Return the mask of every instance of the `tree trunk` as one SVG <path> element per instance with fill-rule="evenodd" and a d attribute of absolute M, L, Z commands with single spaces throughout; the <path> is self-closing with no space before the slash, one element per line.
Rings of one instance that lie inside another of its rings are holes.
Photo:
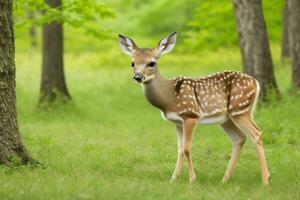
<path fill-rule="evenodd" d="M 292 85 L 294 89 L 300 89 L 300 1 L 298 0 L 288 0 L 288 7 L 290 15 L 289 16 L 289 30 L 290 46 L 290 50 L 292 62 Z"/>
<path fill-rule="evenodd" d="M 287 4 L 287 0 L 285 0 L 285 4 L 282 13 L 282 37 L 281 52 L 281 56 L 283 59 L 286 58 L 290 58 L 290 54 L 289 39 L 289 10 Z"/>
<path fill-rule="evenodd" d="M 15 77 L 15 56 L 13 23 L 12 4 L 12 0 L 0 0 L 0 58 L 0 163 L 9 165 L 13 156 L 20 157 L 23 163 L 34 162 L 34 161 L 29 155 L 23 143 L 19 132 L 17 120 L 16 105 Z"/>
<path fill-rule="evenodd" d="M 71 99 L 66 85 L 64 72 L 63 59 L 63 27 L 61 23 L 53 21 L 49 24 L 45 24 L 43 27 L 43 52 L 42 71 L 41 90 L 40 102 L 50 102 L 55 101 L 57 98 L 65 100 Z M 61 6 L 61 0 L 44 0 L 48 5 L 55 8 Z"/>
<path fill-rule="evenodd" d="M 244 71 L 250 75 L 254 76 L 259 82 L 261 86 L 261 99 L 266 101 L 267 91 L 272 88 L 277 94 L 280 94 L 277 87 L 273 70 L 273 65 L 271 56 L 266 27 L 263 14 L 261 0 L 233 0 L 235 12 L 239 41 L 244 68 Z"/>

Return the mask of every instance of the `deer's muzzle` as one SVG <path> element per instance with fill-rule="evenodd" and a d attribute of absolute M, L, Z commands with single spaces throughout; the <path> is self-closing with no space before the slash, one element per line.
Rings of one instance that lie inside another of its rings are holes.
<path fill-rule="evenodd" d="M 135 74 L 133 77 L 133 80 L 139 83 L 141 83 L 145 78 L 143 75 L 138 73 L 139 74 Z"/>

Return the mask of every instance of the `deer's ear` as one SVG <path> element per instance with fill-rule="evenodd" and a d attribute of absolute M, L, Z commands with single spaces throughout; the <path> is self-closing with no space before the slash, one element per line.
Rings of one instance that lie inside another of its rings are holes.
<path fill-rule="evenodd" d="M 165 37 L 161 40 L 160 41 L 157 47 L 156 46 L 156 50 L 158 55 L 159 56 L 166 53 L 170 52 L 174 47 L 176 42 L 177 34 L 177 32 L 174 32 L 169 35 Z"/>
<path fill-rule="evenodd" d="M 135 44 L 133 40 L 128 37 L 124 36 L 120 34 L 119 35 L 119 43 L 120 47 L 124 53 L 125 53 L 131 56 L 136 49 L 138 48 L 136 44 Z"/>

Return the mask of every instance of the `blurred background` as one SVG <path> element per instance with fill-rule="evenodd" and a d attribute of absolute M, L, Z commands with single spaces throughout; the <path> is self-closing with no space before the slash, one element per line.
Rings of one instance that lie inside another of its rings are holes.
<path fill-rule="evenodd" d="M 284 0 L 216 0 L 212 1 L 206 0 L 85 0 L 16 0 L 14 4 L 14 17 L 16 48 L 17 90 L 17 102 L 20 130 L 31 154 L 45 165 L 45 169 L 23 169 L 23 174 L 0 167 L 2 186 L 0 190 L 9 199 L 24 199 L 28 198 L 59 199 L 175 199 L 219 198 L 228 199 L 283 199 L 299 199 L 300 151 L 300 120 L 299 116 L 300 98 L 299 92 L 300 84 L 300 52 L 299 45 L 300 24 L 300 7 L 296 0 L 292 0 L 290 5 Z M 132 82 L 131 58 L 121 52 L 118 43 L 119 32 L 133 39 L 139 47 L 155 47 L 161 38 L 175 31 L 179 32 L 177 42 L 173 51 L 161 57 L 159 64 L 161 73 L 168 78 L 183 75 L 195 77 L 208 75 L 223 70 L 236 70 L 246 72 L 259 80 L 263 89 L 260 102 L 255 117 L 257 122 L 264 131 L 264 141 L 267 161 L 272 178 L 269 188 L 261 188 L 260 171 L 255 151 L 251 143 L 247 142 L 231 181 L 225 185 L 219 184 L 227 165 L 231 148 L 230 141 L 220 128 L 213 126 L 202 126 L 196 130 L 193 146 L 194 167 L 199 180 L 189 188 L 187 169 L 185 168 L 178 182 L 172 185 L 168 183 L 177 157 L 177 146 L 174 128 L 171 123 L 162 120 L 159 111 L 151 106 L 146 100 L 139 85 Z"/>

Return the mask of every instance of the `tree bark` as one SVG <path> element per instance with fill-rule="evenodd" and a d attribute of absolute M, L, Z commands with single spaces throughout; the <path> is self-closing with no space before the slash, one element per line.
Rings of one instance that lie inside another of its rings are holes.
<path fill-rule="evenodd" d="M 267 95 L 267 91 L 270 89 L 274 90 L 278 94 L 279 94 L 273 70 L 273 65 L 270 50 L 267 33 L 266 25 L 264 19 L 262 8 L 261 0 L 233 0 L 235 12 L 239 41 L 244 69 L 244 71 L 250 75 L 254 76 L 259 82 L 261 86 L 261 99 L 266 100 Z"/>
<path fill-rule="evenodd" d="M 295 89 L 300 89 L 300 1 L 298 0 L 288 0 L 288 8 L 290 13 L 289 18 L 289 30 L 290 46 L 290 50 L 292 62 L 292 87 Z"/>
<path fill-rule="evenodd" d="M 42 73 L 40 102 L 54 102 L 57 98 L 65 100 L 69 100 L 70 96 L 66 85 L 64 72 L 63 57 L 63 27 L 61 23 L 54 21 L 49 24 L 45 24 L 43 27 L 43 40 Z M 45 0 L 45 3 L 54 8 L 61 6 L 61 0 Z"/>
<path fill-rule="evenodd" d="M 17 120 L 16 105 L 15 63 L 15 53 L 13 23 L 12 4 L 12 0 L 0 0 L 0 68 L 0 163 L 9 165 L 13 156 L 17 156 L 23 163 L 36 162 L 30 156 L 27 151 L 23 143 L 19 132 Z"/>
<path fill-rule="evenodd" d="M 284 60 L 286 58 L 290 58 L 290 53 L 289 36 L 289 11 L 287 3 L 287 0 L 285 0 L 285 4 L 282 13 L 282 37 L 281 52 L 281 56 Z"/>

